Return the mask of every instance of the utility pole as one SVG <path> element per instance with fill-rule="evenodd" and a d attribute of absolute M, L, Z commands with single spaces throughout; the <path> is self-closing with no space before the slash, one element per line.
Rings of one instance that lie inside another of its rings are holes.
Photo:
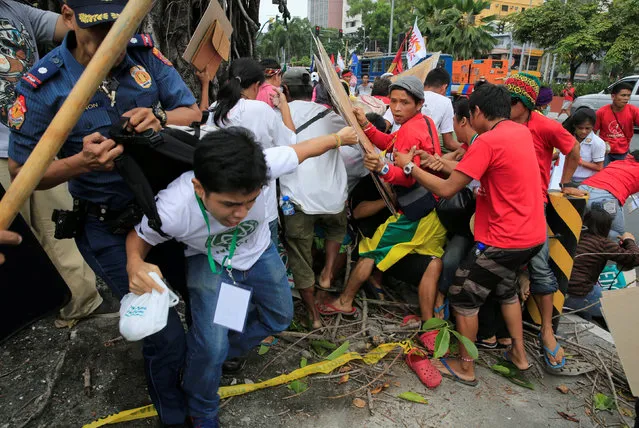
<path fill-rule="evenodd" d="M 512 30 L 510 33 L 510 42 L 508 60 L 508 70 L 510 71 L 512 67 L 511 68 L 511 64 L 513 59 L 513 41 Z"/>
<path fill-rule="evenodd" d="M 390 27 L 389 33 L 388 50 L 388 55 L 392 55 L 392 50 L 393 30 L 393 26 L 394 10 L 395 0 L 391 0 L 391 6 Z"/>
<path fill-rule="evenodd" d="M 521 50 L 519 68 L 519 72 L 525 71 L 523 70 L 525 53 L 526 42 L 525 41 L 522 45 Z"/>

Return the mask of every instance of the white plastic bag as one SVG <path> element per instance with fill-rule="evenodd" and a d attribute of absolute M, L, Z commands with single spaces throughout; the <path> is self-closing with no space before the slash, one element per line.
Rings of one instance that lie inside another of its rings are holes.
<path fill-rule="evenodd" d="M 147 293 L 140 295 L 129 293 L 123 297 L 121 301 L 119 326 L 120 332 L 125 339 L 129 341 L 135 341 L 140 340 L 161 330 L 166 326 L 167 322 L 169 307 L 175 306 L 179 301 L 178 297 L 173 291 L 172 292 L 155 272 L 150 272 L 149 275 L 156 283 L 166 290 L 163 294 L 154 289 L 151 293 Z"/>

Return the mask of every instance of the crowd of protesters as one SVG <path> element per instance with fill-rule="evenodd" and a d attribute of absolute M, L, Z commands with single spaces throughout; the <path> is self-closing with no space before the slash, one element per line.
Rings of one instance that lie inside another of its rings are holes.
<path fill-rule="evenodd" d="M 319 329 L 330 316 L 360 317 L 356 299 L 362 288 L 383 300 L 391 277 L 415 287 L 420 314 L 406 314 L 405 325 L 437 318 L 454 320 L 457 331 L 481 348 L 505 348 L 504 357 L 522 371 L 531 367 L 523 342 L 522 302 L 530 296 L 540 310 L 542 357 L 551 373 L 569 364 L 553 330 L 553 297 L 559 286 L 550 266 L 546 214 L 551 170 L 557 151 L 565 156 L 559 185 L 566 197 L 589 197 L 565 305 L 589 319 L 601 319 L 599 275 L 610 259 L 623 271 L 639 265 L 639 248 L 625 226 L 624 203 L 639 190 L 639 152 L 629 149 L 634 127 L 639 125 L 639 109 L 628 103 L 632 89 L 622 82 L 612 89 L 612 103 L 596 111 L 581 108 L 562 125 L 544 115 L 552 97 L 533 75 L 514 73 L 503 85 L 477 84 L 471 96 L 452 101 L 445 95 L 451 78 L 444 69 L 434 68 L 422 82 L 417 77 L 355 77 L 351 70 L 340 71 L 344 89 L 353 101 L 355 119 L 372 145 L 368 152 L 359 146 L 356 131 L 343 118 L 330 88 L 316 74 L 297 67 L 284 71 L 276 60 L 243 58 L 231 61 L 214 103 L 209 105 L 208 90 L 212 75 L 198 73 L 202 88 L 200 105 L 179 74 L 145 34 L 134 37 L 70 134 L 22 213 L 72 291 L 73 299 L 59 314 L 61 320 L 75 320 L 106 310 L 95 286 L 95 274 L 103 279 L 118 299 L 129 292 L 140 294 L 163 290 L 148 274 L 162 271 L 146 257 L 154 247 L 174 238 L 185 248 L 189 319 L 187 331 L 172 308 L 165 329 L 143 339 L 149 393 L 165 426 L 219 427 L 219 386 L 222 373 L 241 370 L 248 351 L 288 327 L 294 317 L 291 279 L 302 300 L 308 329 Z M 20 170 L 89 61 L 126 1 L 67 0 L 60 16 L 6 0 L 0 6 L 14 27 L 23 29 L 24 47 L 52 41 L 62 43 L 41 59 L 33 48 L 20 57 L 19 77 L 2 74 L 2 121 L 0 125 L 0 182 L 6 189 Z M 113 166 L 124 149 L 109 138 L 109 128 L 124 115 L 131 132 L 159 131 L 168 126 L 201 126 L 202 136 L 194 151 L 193 170 L 179 176 L 155 197 L 161 231 L 145 215 L 132 230 L 116 231 L 111 225 L 136 198 Z M 463 345 L 458 356 L 433 359 L 437 330 L 418 335 L 423 351 L 410 353 L 405 360 L 428 388 L 436 388 L 445 377 L 472 387 L 478 384 L 473 357 Z M 238 284 L 253 291 L 243 331 L 234 331 L 213 321 L 222 287 Z M 53 239 L 51 211 L 80 206 L 84 214 L 70 241 Z M 0 244 L 19 245 L 20 236 L 0 230 Z M 568 112 L 576 93 L 568 85 L 562 110 Z M 345 284 L 343 272 L 348 262 L 353 264 Z M 352 261 L 345 256 L 350 245 Z"/>

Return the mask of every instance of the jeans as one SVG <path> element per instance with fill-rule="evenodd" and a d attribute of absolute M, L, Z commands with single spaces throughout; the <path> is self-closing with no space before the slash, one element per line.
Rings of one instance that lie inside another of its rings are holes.
<path fill-rule="evenodd" d="M 534 295 L 546 295 L 555 293 L 559 288 L 557 280 L 549 264 L 549 240 L 547 238 L 541 249 L 531 260 L 528 265 L 528 267 L 530 278 L 530 292 Z"/>
<path fill-rule="evenodd" d="M 587 204 L 588 211 L 593 205 L 603 209 L 605 204 L 609 201 L 613 203 L 608 205 L 615 207 L 615 214 L 611 213 L 613 220 L 611 229 L 608 236 L 611 239 L 616 241 L 618 237 L 624 233 L 625 229 L 624 211 L 616 197 L 606 190 L 600 189 L 585 185 L 582 185 L 578 188 L 589 192 L 589 198 Z"/>
<path fill-rule="evenodd" d="M 453 235 L 448 241 L 446 245 L 444 254 L 442 257 L 443 268 L 438 283 L 438 289 L 442 294 L 446 295 L 455 278 L 455 274 L 463 259 L 464 260 L 470 251 L 474 243 L 472 238 L 461 235 Z"/>
<path fill-rule="evenodd" d="M 222 365 L 227 358 L 233 358 L 244 355 L 270 335 L 278 333 L 289 327 L 293 317 L 293 301 L 284 266 L 274 245 L 270 245 L 254 265 L 247 271 L 232 270 L 233 279 L 244 286 L 251 288 L 253 293 L 251 300 L 255 307 L 248 315 L 244 333 L 238 333 L 213 323 L 219 290 L 222 282 L 234 283 L 225 270 L 216 275 L 211 272 L 206 255 L 196 255 L 188 258 L 188 284 L 192 308 L 193 324 L 187 335 L 187 351 L 183 382 L 183 387 L 187 397 L 187 405 L 190 417 L 217 417 L 219 402 L 218 390 L 222 373 Z"/>
<path fill-rule="evenodd" d="M 186 418 L 184 394 L 179 386 L 179 374 L 183 365 L 186 342 L 183 326 L 175 309 L 170 307 L 166 328 L 144 339 L 143 344 L 143 352 L 148 391 L 162 422 L 166 424 L 182 424 Z M 106 225 L 91 216 L 87 216 L 84 231 L 76 239 L 77 247 L 87 263 L 99 277 L 103 279 L 117 297 L 121 298 L 130 291 L 126 267 L 127 262 L 125 244 L 126 235 L 115 235 L 109 232 Z"/>
<path fill-rule="evenodd" d="M 609 153 L 605 155 L 604 163 L 604 167 L 610 164 L 611 162 L 619 160 L 623 160 L 627 157 L 628 153 L 629 152 L 626 152 L 622 154 L 617 154 Z"/>
<path fill-rule="evenodd" d="M 564 307 L 574 310 L 583 308 L 598 302 L 602 296 L 602 287 L 596 284 L 593 287 L 592 291 L 585 296 L 574 296 L 568 295 L 564 303 Z M 594 317 L 603 317 L 601 310 L 601 304 L 598 304 L 576 314 L 589 321 Z"/>

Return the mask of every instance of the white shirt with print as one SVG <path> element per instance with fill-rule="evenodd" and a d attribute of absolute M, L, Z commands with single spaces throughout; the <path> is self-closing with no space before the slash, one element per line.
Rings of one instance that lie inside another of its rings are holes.
<path fill-rule="evenodd" d="M 593 132 L 591 132 L 580 144 L 580 156 L 583 161 L 596 163 L 604 161 L 606 150 L 606 144 L 602 139 Z M 597 172 L 582 166 L 578 166 L 573 175 L 573 179 L 577 181 L 582 181 L 596 173 Z"/>
<path fill-rule="evenodd" d="M 183 174 L 171 183 L 166 189 L 159 192 L 156 198 L 156 204 L 162 224 L 162 231 L 170 237 L 164 237 L 150 227 L 146 215 L 135 229 L 139 237 L 149 244 L 154 246 L 173 238 L 186 245 L 185 253 L 186 257 L 201 254 L 207 254 L 206 243 L 209 236 L 207 226 L 195 196 L 192 180 L 194 173 L 190 171 Z M 232 268 L 245 271 L 251 268 L 271 243 L 271 239 L 267 215 L 269 202 L 263 190 L 244 220 L 237 226 L 238 230 L 235 254 L 232 259 Z M 270 177 L 275 179 L 294 170 L 299 164 L 297 155 L 291 147 L 277 147 L 264 150 Z M 211 230 L 212 255 L 217 263 L 222 264 L 229 251 L 235 228 L 223 226 L 207 212 Z"/>
<path fill-rule="evenodd" d="M 257 142 L 261 145 L 263 149 L 280 146 L 289 146 L 296 143 L 296 137 L 295 133 L 285 126 L 280 116 L 267 104 L 261 101 L 244 99 L 240 99 L 227 115 L 227 119 L 220 124 L 222 128 L 237 126 L 243 127 L 251 131 L 255 136 Z M 278 208 L 275 179 L 273 177 L 268 186 L 262 190 L 268 203 L 267 216 L 268 221 L 272 221 L 278 218 Z M 214 130 L 216 126 L 213 120 L 213 114 L 210 114 L 207 123 L 206 131 Z"/>

